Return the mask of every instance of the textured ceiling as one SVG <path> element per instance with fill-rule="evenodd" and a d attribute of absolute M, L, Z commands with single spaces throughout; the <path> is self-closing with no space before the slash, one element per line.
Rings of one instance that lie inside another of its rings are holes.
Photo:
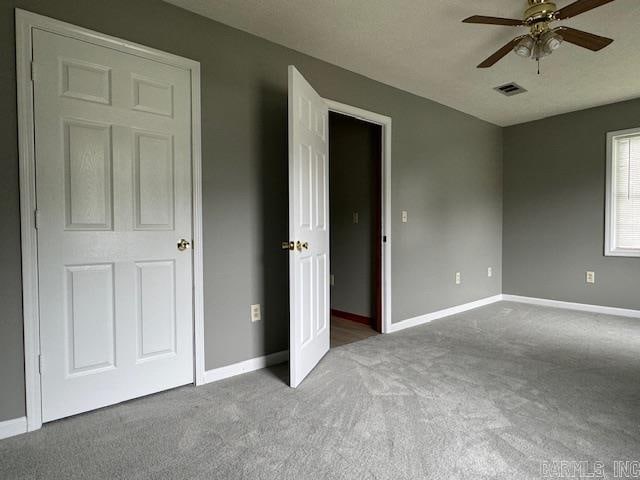
<path fill-rule="evenodd" d="M 462 24 L 461 20 L 473 14 L 521 18 L 527 0 L 487 0 L 472 2 L 465 0 L 167 0 L 168 2 L 382 82 L 433 100 L 499 125 L 505 126 L 640 96 L 640 0 L 619 0 L 556 25 L 563 24 L 615 39 L 615 43 L 597 54 L 567 43 L 542 62 L 542 75 L 537 75 L 535 62 L 511 54 L 489 70 L 478 70 L 475 66 L 515 36 L 526 32 L 525 28 Z M 514 81 L 528 90 L 524 95 L 504 97 L 493 91 L 493 87 Z M 572 0 L 557 0 L 559 8 L 568 4 Z"/>

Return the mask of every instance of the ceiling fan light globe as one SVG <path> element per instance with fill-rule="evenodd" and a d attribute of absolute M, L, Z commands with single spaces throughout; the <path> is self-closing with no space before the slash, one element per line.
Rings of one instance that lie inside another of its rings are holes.
<path fill-rule="evenodd" d="M 542 49 L 546 54 L 551 54 L 560 47 L 563 41 L 562 36 L 557 33 L 553 31 L 549 31 L 543 35 L 541 39 Z"/>
<path fill-rule="evenodd" d="M 560 47 L 562 43 L 562 39 L 560 38 L 556 38 L 554 37 L 547 41 L 547 46 L 551 51 L 556 50 Z"/>
<path fill-rule="evenodd" d="M 530 57 L 533 51 L 535 42 L 532 37 L 526 36 L 519 41 L 514 48 L 514 52 L 518 55 L 522 57 L 526 58 Z"/>

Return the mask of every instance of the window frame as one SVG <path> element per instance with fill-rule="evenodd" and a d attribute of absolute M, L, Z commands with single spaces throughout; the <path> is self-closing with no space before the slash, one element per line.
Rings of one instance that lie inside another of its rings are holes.
<path fill-rule="evenodd" d="M 640 127 L 635 128 L 608 132 L 607 136 L 606 181 L 606 189 L 605 228 L 605 248 L 604 255 L 618 257 L 640 257 L 640 248 L 621 248 L 616 245 L 616 217 L 615 212 L 616 204 L 615 185 L 616 177 L 613 163 L 614 159 L 614 141 L 621 137 L 636 136 L 640 136 Z"/>

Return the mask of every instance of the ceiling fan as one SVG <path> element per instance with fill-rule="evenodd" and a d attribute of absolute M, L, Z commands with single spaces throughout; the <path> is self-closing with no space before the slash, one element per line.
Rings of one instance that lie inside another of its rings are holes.
<path fill-rule="evenodd" d="M 495 17 L 479 16 L 472 16 L 462 21 L 466 23 L 484 24 L 506 26 L 525 26 L 530 28 L 530 33 L 515 38 L 480 64 L 477 68 L 487 68 L 492 66 L 512 51 L 521 56 L 534 59 L 539 63 L 540 59 L 551 54 L 565 41 L 593 51 L 599 51 L 613 42 L 611 39 L 564 26 L 552 28 L 550 24 L 558 20 L 565 20 L 609 3 L 615 0 L 578 0 L 558 10 L 554 1 L 544 0 L 528 0 L 528 7 L 525 11 L 522 20 Z"/>

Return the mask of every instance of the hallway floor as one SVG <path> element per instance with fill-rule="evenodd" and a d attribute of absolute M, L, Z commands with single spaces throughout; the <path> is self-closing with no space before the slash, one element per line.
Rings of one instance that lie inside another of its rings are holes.
<path fill-rule="evenodd" d="M 363 340 L 379 334 L 374 329 L 367 325 L 349 320 L 344 319 L 336 316 L 331 316 L 330 347 L 333 348 Z"/>
<path fill-rule="evenodd" d="M 608 479 L 613 477 L 613 461 L 640 460 L 640 322 L 633 319 L 502 302 L 389 335 L 379 335 L 331 350 L 297 390 L 287 387 L 287 364 L 199 387 L 185 387 L 44 425 L 42 430 L 0 441 L 0 479 L 23 479 L 232 480 L 313 479 L 399 480 L 438 479 L 542 479 L 544 467 L 560 461 L 583 462 L 588 467 L 602 461 Z"/>

